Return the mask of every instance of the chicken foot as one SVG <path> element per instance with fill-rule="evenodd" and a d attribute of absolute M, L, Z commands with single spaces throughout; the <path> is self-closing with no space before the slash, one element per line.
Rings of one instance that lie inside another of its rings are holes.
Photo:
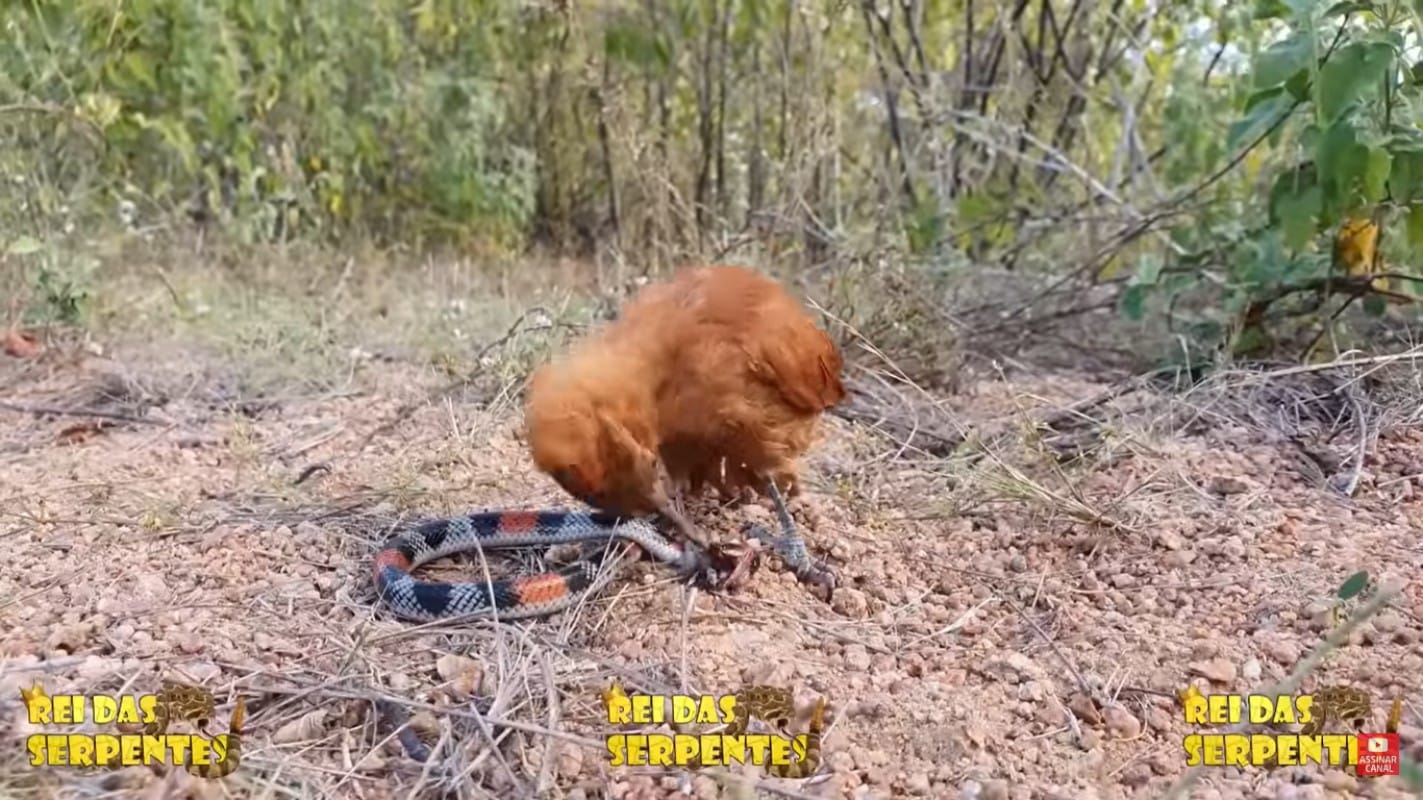
<path fill-rule="evenodd" d="M 758 526 L 747 534 L 750 537 L 770 545 L 802 583 L 825 588 L 827 602 L 838 584 L 838 578 L 829 567 L 815 563 L 807 551 L 775 480 L 770 478 L 767 482 L 768 493 L 773 503 L 782 533 L 779 537 L 773 536 Z"/>
<path fill-rule="evenodd" d="M 680 489 L 675 489 L 665 502 L 659 504 L 658 512 L 661 517 L 671 524 L 682 538 L 697 545 L 707 555 L 714 574 L 719 577 L 708 580 L 708 589 L 733 589 L 741 587 L 758 566 L 759 554 L 755 548 L 745 547 L 719 547 L 711 544 L 703 533 L 692 524 L 686 514 Z"/>

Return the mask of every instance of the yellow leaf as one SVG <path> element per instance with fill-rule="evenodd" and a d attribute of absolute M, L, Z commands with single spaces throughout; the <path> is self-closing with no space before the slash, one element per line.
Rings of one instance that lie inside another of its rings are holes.
<path fill-rule="evenodd" d="M 1402 710 L 1402 700 L 1401 696 L 1396 696 L 1392 702 L 1389 714 L 1386 721 L 1386 733 L 1397 733 L 1401 722 Z"/>
<path fill-rule="evenodd" d="M 1377 249 L 1380 228 L 1370 218 L 1351 218 L 1344 219 L 1334 240 L 1333 257 L 1335 267 L 1342 267 L 1347 274 L 1352 276 L 1369 274 L 1376 271 Z"/>
<path fill-rule="evenodd" d="M 1256 148 L 1247 155 L 1244 161 L 1244 173 L 1247 181 L 1253 181 L 1259 173 L 1264 161 L 1264 157 L 1260 148 Z"/>
<path fill-rule="evenodd" d="M 118 118 L 122 110 L 120 102 L 113 97 L 102 93 L 86 93 L 81 98 L 79 111 L 82 116 L 90 120 L 101 129 L 107 128 Z"/>

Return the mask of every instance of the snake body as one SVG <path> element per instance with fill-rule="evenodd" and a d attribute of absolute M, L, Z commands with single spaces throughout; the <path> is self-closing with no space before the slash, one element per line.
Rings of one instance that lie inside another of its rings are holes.
<path fill-rule="evenodd" d="M 507 619 L 539 617 L 568 608 L 604 585 L 611 576 L 600 570 L 603 548 L 585 548 L 584 558 L 572 564 L 546 573 L 484 582 L 443 583 L 418 581 L 409 573 L 419 565 L 457 552 L 595 542 L 610 543 L 617 538 L 635 544 L 654 559 L 693 573 L 708 563 L 698 548 L 681 546 L 661 536 L 649 522 L 597 512 L 553 511 L 488 511 L 420 523 L 387 541 L 375 557 L 373 578 L 378 595 L 395 614 L 409 620 L 431 621 L 466 615 L 487 615 Z"/>

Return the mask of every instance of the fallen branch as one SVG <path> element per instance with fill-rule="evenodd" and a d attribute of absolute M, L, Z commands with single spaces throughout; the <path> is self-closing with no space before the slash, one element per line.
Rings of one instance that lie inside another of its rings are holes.
<path fill-rule="evenodd" d="M 64 408 L 40 405 L 29 405 L 0 401 L 0 408 L 41 416 L 84 416 L 158 426 L 167 426 L 173 423 L 116 412 L 111 412 L 94 409 L 76 408 Z"/>

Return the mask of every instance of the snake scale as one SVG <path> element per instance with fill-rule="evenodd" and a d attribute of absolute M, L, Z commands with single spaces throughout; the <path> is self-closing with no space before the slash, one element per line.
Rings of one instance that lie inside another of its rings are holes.
<path fill-rule="evenodd" d="M 674 566 L 685 573 L 698 574 L 711 563 L 698 548 L 681 546 L 661 536 L 650 522 L 602 512 L 548 511 L 488 511 L 422 522 L 388 540 L 374 558 L 374 578 L 377 595 L 400 617 L 424 622 L 471 615 L 516 619 L 544 616 L 571 607 L 605 584 L 612 576 L 599 570 L 607 548 L 587 547 L 591 542 L 607 544 L 616 539 L 632 543 L 654 559 Z M 457 552 L 567 544 L 585 543 L 584 556 L 579 561 L 553 571 L 485 582 L 442 583 L 417 581 L 410 572 L 422 564 Z"/>

